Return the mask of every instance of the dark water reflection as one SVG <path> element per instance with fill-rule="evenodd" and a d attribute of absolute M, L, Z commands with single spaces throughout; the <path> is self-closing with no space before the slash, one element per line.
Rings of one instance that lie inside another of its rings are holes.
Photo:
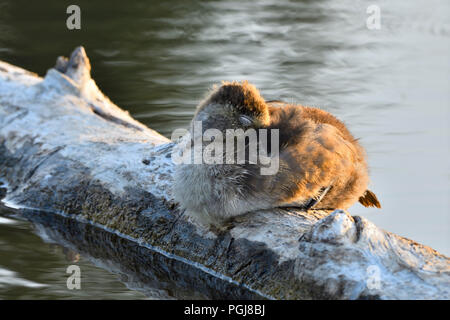
<path fill-rule="evenodd" d="M 81 255 L 69 247 L 67 242 L 62 242 L 60 237 L 57 242 L 47 236 L 42 225 L 34 224 L 22 219 L 18 219 L 11 215 L 16 213 L 9 209 L 0 206 L 0 298 L 5 299 L 141 299 L 146 298 L 145 293 L 129 289 L 124 283 L 118 280 L 118 276 L 94 264 L 88 255 Z M 78 265 L 81 270 L 81 290 L 68 290 L 66 282 L 69 276 L 66 272 L 68 265 Z"/>
<path fill-rule="evenodd" d="M 31 223 L 3 216 L 0 224 L 2 233 L 8 235 L 20 229 L 21 233 L 15 232 L 2 247 L 2 259 L 8 259 L 8 263 L 0 268 L 0 293 L 4 289 L 7 296 L 14 299 L 21 298 L 43 299 L 48 298 L 94 298 L 99 299 L 130 298 L 137 299 L 145 297 L 152 299 L 263 299 L 263 297 L 242 287 L 208 274 L 194 267 L 162 255 L 128 240 L 94 226 L 78 222 L 50 213 L 27 210 L 22 210 L 19 217 L 28 219 Z M 68 290 L 66 282 L 70 275 L 66 271 L 70 265 L 80 266 L 81 275 L 81 290 Z M 17 255 L 17 244 L 27 244 L 27 248 L 34 256 L 22 259 Z M 38 262 L 33 268 L 35 272 L 30 272 L 26 262 L 30 258 Z M 16 239 L 23 236 L 29 239 Z M 45 243 L 39 241 L 37 234 Z M 10 271 L 15 270 L 15 275 Z"/>
<path fill-rule="evenodd" d="M 265 97 L 318 106 L 332 112 L 345 121 L 367 150 L 372 178 L 371 188 L 378 194 L 383 206 L 381 211 L 366 209 L 357 204 L 350 210 L 353 215 L 364 215 L 381 227 L 431 246 L 446 254 L 450 254 L 449 147 L 450 59 L 450 2 L 443 0 L 377 1 L 382 13 L 381 30 L 375 31 L 366 29 L 366 8 L 374 2 L 361 0 L 327 1 L 169 1 L 163 2 L 77 1 L 82 11 L 82 30 L 70 31 L 65 28 L 66 11 L 69 1 L 30 2 L 21 0 L 0 1 L 0 59 L 19 65 L 43 75 L 58 55 L 67 54 L 77 45 L 85 45 L 93 66 L 93 75 L 102 90 L 118 105 L 128 110 L 141 121 L 168 136 L 175 128 L 187 126 L 196 104 L 211 85 L 222 80 L 249 80 L 259 87 Z"/>

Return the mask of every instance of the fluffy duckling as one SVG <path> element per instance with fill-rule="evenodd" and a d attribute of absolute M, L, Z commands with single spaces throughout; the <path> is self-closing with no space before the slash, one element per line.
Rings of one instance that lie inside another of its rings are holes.
<path fill-rule="evenodd" d="M 214 88 L 204 101 L 199 104 L 190 127 L 190 135 L 192 143 L 210 129 L 215 129 L 215 133 L 227 137 L 230 129 L 242 129 L 239 135 L 253 128 L 257 133 L 258 150 L 265 149 L 267 156 L 252 161 L 248 153 L 255 150 L 250 146 L 249 139 L 244 137 L 246 154 L 244 160 L 239 162 L 225 161 L 236 156 L 238 148 L 234 145 L 231 153 L 227 154 L 224 147 L 215 150 L 222 162 L 196 164 L 192 163 L 178 164 L 175 172 L 173 193 L 175 199 L 187 213 L 208 224 L 219 226 L 228 219 L 251 211 L 281 207 L 298 207 L 304 209 L 346 209 L 358 201 L 366 207 L 372 206 L 380 208 L 380 204 L 375 194 L 367 189 L 369 179 L 364 150 L 342 122 L 329 113 L 319 109 L 275 101 L 265 101 L 254 86 L 246 82 L 224 82 L 221 86 Z M 271 174 L 262 174 L 261 168 L 267 168 L 267 159 L 277 161 L 279 167 Z M 199 140 L 203 148 L 208 148 L 212 141 Z M 261 129 L 266 129 L 268 142 L 262 147 L 264 138 Z M 195 125 L 201 123 L 201 130 L 195 130 Z M 279 141 L 271 139 L 275 134 Z"/>

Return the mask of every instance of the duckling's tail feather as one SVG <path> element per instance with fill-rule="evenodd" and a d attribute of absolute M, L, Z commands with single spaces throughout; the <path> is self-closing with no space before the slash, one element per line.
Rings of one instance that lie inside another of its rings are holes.
<path fill-rule="evenodd" d="M 381 205 L 375 194 L 371 191 L 370 190 L 366 190 L 364 194 L 359 198 L 359 201 L 363 206 L 368 207 L 372 207 L 381 208 Z"/>

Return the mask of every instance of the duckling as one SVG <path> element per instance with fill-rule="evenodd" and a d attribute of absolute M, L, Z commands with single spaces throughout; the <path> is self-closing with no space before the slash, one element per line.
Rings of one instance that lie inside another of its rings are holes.
<path fill-rule="evenodd" d="M 366 207 L 381 207 L 376 195 L 367 189 L 369 180 L 365 152 L 363 148 L 351 134 L 342 122 L 329 113 L 320 109 L 276 101 L 265 101 L 253 84 L 245 82 L 223 82 L 221 86 L 216 86 L 198 106 L 190 126 L 191 144 L 210 129 L 227 137 L 230 129 L 239 130 L 241 136 L 250 130 L 256 131 L 258 150 L 265 148 L 269 159 L 278 161 L 278 168 L 271 174 L 262 174 L 261 169 L 267 166 L 267 162 L 263 163 L 263 157 L 251 161 L 248 153 L 252 150 L 248 138 L 244 148 L 246 153 L 244 161 L 229 161 L 229 155 L 224 151 L 218 156 L 225 161 L 214 163 L 190 163 L 178 164 L 175 170 L 173 192 L 174 198 L 187 213 L 210 225 L 219 226 L 229 219 L 251 211 L 283 207 L 298 207 L 304 210 L 315 209 L 346 209 L 358 201 Z M 272 139 L 261 148 L 264 128 L 271 137 L 277 137 L 278 141 Z M 201 140 L 202 148 L 212 144 L 210 140 Z M 231 153 L 233 159 L 238 151 L 235 145 Z M 201 130 L 195 130 L 195 125 L 201 123 Z M 219 154 L 223 148 L 216 149 Z"/>

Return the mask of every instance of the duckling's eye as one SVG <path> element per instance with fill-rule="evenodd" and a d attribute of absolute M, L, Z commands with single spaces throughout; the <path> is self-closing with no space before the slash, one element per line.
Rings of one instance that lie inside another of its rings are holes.
<path fill-rule="evenodd" d="M 245 115 L 240 115 L 239 118 L 240 123 L 245 126 L 249 126 L 253 123 L 253 119 L 249 116 Z"/>

